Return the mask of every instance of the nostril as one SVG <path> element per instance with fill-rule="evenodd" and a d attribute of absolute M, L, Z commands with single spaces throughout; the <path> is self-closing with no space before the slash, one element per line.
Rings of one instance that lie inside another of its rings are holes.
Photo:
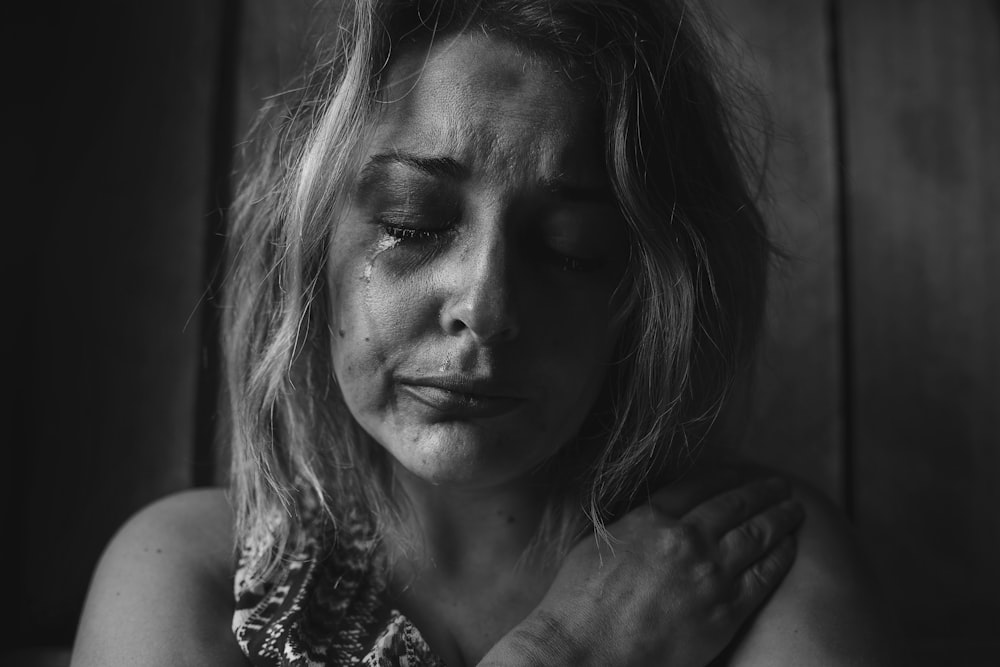
<path fill-rule="evenodd" d="M 458 264 L 451 273 L 451 281 L 443 286 L 448 296 L 441 313 L 442 328 L 448 335 L 472 335 L 481 343 L 496 343 L 515 339 L 519 331 L 516 311 L 510 249 L 504 237 L 503 228 L 499 223 L 491 228 L 488 236 L 470 239 Z"/>
<path fill-rule="evenodd" d="M 442 315 L 442 327 L 448 335 L 460 335 L 467 332 L 483 343 L 495 343 L 513 340 L 519 334 L 519 328 L 509 300 L 505 298 L 488 297 L 476 299 L 468 296 L 446 308 Z"/>

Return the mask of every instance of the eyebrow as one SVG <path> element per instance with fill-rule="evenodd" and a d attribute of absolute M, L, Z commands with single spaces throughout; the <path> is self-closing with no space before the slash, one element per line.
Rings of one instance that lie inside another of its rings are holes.
<path fill-rule="evenodd" d="M 469 177 L 469 170 L 455 159 L 448 157 L 429 157 L 399 152 L 377 154 L 371 157 L 361 170 L 360 179 L 362 183 L 370 181 L 379 171 L 380 167 L 390 164 L 401 164 L 436 178 L 447 178 L 451 180 L 461 180 Z"/>
<path fill-rule="evenodd" d="M 436 178 L 444 178 L 457 181 L 467 179 L 470 175 L 469 169 L 455 159 L 445 156 L 430 157 L 396 151 L 372 155 L 361 169 L 359 180 L 362 188 L 377 182 L 384 176 L 382 167 L 392 164 L 400 164 Z M 538 182 L 540 190 L 551 196 L 565 201 L 585 203 L 615 204 L 616 198 L 611 188 L 605 185 L 597 187 L 576 185 L 558 177 L 545 177 Z"/>

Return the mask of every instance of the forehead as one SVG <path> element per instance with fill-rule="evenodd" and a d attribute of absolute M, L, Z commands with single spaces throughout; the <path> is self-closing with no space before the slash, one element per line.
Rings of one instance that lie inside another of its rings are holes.
<path fill-rule="evenodd" d="M 593 171 L 599 165 L 602 152 L 599 114 L 592 94 L 551 60 L 479 32 L 454 35 L 422 48 L 410 48 L 395 57 L 382 88 L 380 115 L 372 143 L 371 153 L 393 151 L 430 155 L 449 155 L 473 169 L 506 166 L 510 169 L 526 169 L 544 175 L 574 176 L 573 172 Z M 587 174 L 575 174 L 586 180 Z"/>

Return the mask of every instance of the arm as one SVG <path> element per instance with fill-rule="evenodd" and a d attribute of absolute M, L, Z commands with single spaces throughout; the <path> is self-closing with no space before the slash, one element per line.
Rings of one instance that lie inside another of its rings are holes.
<path fill-rule="evenodd" d="M 893 655 L 898 649 L 893 628 L 883 614 L 873 580 L 866 571 L 847 521 L 827 499 L 805 485 L 797 483 L 794 494 L 806 508 L 806 518 L 799 532 L 797 557 L 791 569 L 773 595 L 750 622 L 733 648 L 729 664 L 735 667 L 762 665 L 893 665 L 899 660 Z"/>
<path fill-rule="evenodd" d="M 105 550 L 95 572 L 78 629 L 71 663 L 73 667 L 131 665 L 247 665 L 231 633 L 233 555 L 230 507 L 221 490 L 186 491 L 161 500 L 140 511 L 121 528 Z"/>
<path fill-rule="evenodd" d="M 611 546 L 593 537 L 583 539 L 565 558 L 547 594 L 531 614 L 493 647 L 479 666 L 550 665 L 657 665 L 701 667 L 713 660 L 779 584 L 795 558 L 795 542 L 790 536 L 803 519 L 800 504 L 789 498 L 789 484 L 776 478 L 747 479 L 741 471 L 720 469 L 671 484 L 609 526 Z"/>

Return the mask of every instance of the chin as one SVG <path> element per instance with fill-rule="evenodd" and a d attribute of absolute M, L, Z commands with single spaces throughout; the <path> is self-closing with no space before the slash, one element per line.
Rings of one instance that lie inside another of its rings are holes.
<path fill-rule="evenodd" d="M 435 486 L 474 487 L 487 487 L 502 484 L 528 474 L 542 461 L 528 460 L 511 449 L 511 441 L 487 427 L 449 424 L 446 428 L 438 424 L 432 433 L 422 433 L 413 438 L 408 438 L 384 446 L 398 464 L 416 478 Z"/>
<path fill-rule="evenodd" d="M 492 466 L 471 464 L 465 461 L 458 462 L 449 460 L 419 461 L 409 461 L 396 459 L 397 464 L 405 469 L 414 478 L 432 486 L 459 488 L 483 488 L 495 486 L 501 484 L 513 475 L 508 475 Z"/>

